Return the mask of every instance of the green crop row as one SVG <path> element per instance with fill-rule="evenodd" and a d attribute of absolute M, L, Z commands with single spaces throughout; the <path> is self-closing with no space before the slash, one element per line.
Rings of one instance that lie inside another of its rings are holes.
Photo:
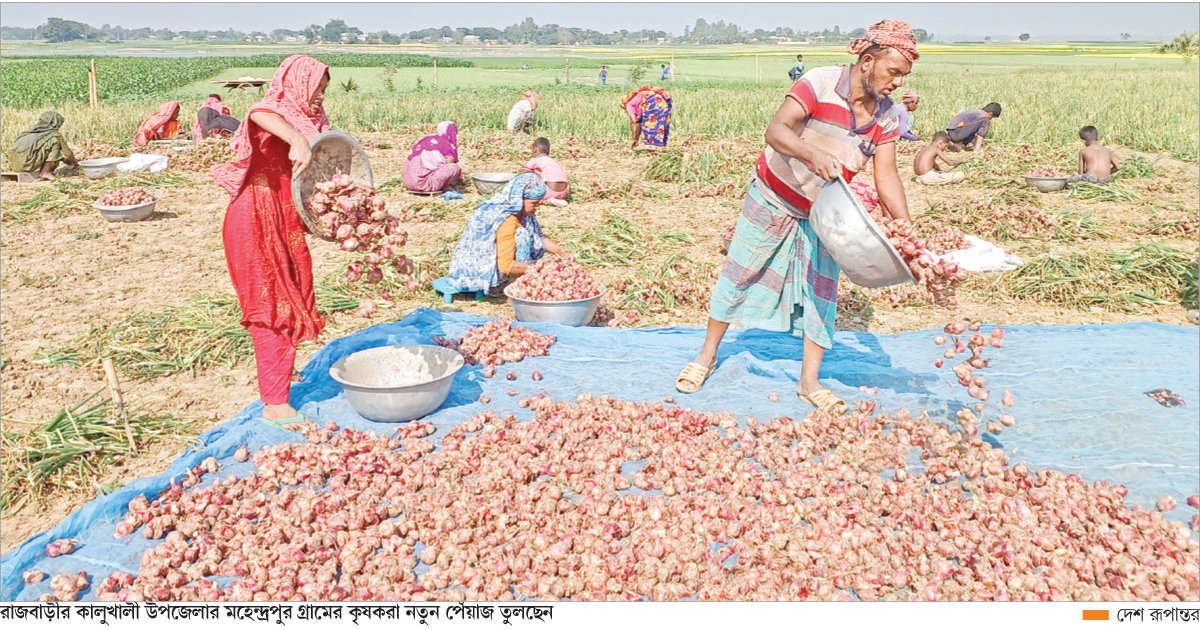
<path fill-rule="evenodd" d="M 166 92 L 212 76 L 225 69 L 239 67 L 276 67 L 286 55 L 230 56 L 191 58 L 158 58 L 96 57 L 100 99 L 111 100 L 158 97 Z M 35 107 L 71 101 L 87 101 L 89 57 L 32 57 L 28 58 L 7 58 L 0 62 L 0 104 L 6 107 Z M 431 67 L 435 58 L 425 55 L 393 54 L 329 53 L 313 55 L 333 67 L 370 67 L 388 65 L 400 67 Z M 472 62 L 458 59 L 437 59 L 440 67 L 470 67 Z"/>

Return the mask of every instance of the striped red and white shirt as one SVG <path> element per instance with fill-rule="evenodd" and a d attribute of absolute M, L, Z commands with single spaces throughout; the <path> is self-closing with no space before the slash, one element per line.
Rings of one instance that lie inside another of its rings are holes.
<path fill-rule="evenodd" d="M 848 182 L 865 167 L 877 146 L 896 141 L 901 134 L 896 108 L 890 99 L 884 98 L 878 103 L 875 114 L 865 125 L 855 128 L 849 96 L 849 68 L 823 67 L 808 71 L 786 94 L 803 107 L 808 117 L 793 129 L 805 141 L 830 154 L 843 165 L 843 176 Z M 758 160 L 756 171 L 758 189 L 772 201 L 781 202 L 797 211 L 799 218 L 806 218 L 809 210 L 826 182 L 811 171 L 804 161 L 786 156 L 767 146 Z"/>

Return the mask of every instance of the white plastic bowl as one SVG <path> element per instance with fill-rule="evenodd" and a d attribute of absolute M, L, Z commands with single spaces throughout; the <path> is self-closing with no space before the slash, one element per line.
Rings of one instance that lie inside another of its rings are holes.
<path fill-rule="evenodd" d="M 474 184 L 477 191 L 482 194 L 493 194 L 498 191 L 511 180 L 516 177 L 517 173 L 489 172 L 484 172 L 480 173 L 471 173 L 470 176 Z"/>
<path fill-rule="evenodd" d="M 537 301 L 517 298 L 510 295 L 511 284 L 504 291 L 514 309 L 517 321 L 526 322 L 541 322 L 554 323 L 569 326 L 585 326 L 591 321 L 606 292 L 602 287 L 600 294 L 593 297 L 576 300 L 562 301 Z"/>
<path fill-rule="evenodd" d="M 330 376 L 342 386 L 347 401 L 362 418 L 378 422 L 404 422 L 421 418 L 439 408 L 448 397 L 455 374 L 464 366 L 464 359 L 457 351 L 434 345 L 403 345 L 378 347 L 357 352 L 342 358 L 330 368 Z M 398 373 L 398 364 L 410 353 L 417 353 L 430 368 L 432 379 L 415 383 Z"/>
<path fill-rule="evenodd" d="M 157 199 L 145 203 L 128 206 L 109 206 L 101 204 L 97 202 L 93 204 L 93 207 L 98 210 L 107 221 L 112 222 L 136 222 L 144 220 L 153 215 L 157 203 Z"/>
<path fill-rule="evenodd" d="M 888 240 L 884 233 L 862 206 L 857 197 L 841 177 L 824 185 L 810 212 L 810 221 L 822 243 L 850 280 L 863 287 L 878 288 L 911 282 L 915 280 L 905 261 Z"/>
<path fill-rule="evenodd" d="M 116 171 L 117 165 L 129 161 L 128 157 L 111 157 L 107 158 L 99 158 L 79 161 L 79 165 L 82 169 L 87 177 L 94 179 L 103 177 Z"/>
<path fill-rule="evenodd" d="M 1042 192 L 1050 192 L 1062 190 L 1066 187 L 1068 179 L 1067 177 L 1050 178 L 1046 177 L 1041 177 L 1025 176 L 1027 183 Z"/>

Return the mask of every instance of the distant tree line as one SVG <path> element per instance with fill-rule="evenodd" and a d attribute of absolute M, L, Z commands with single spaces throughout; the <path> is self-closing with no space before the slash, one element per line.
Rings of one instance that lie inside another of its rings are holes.
<path fill-rule="evenodd" d="M 177 31 L 144 27 L 134 28 L 105 24 L 98 27 L 80 22 L 55 17 L 35 28 L 0 26 L 0 38 L 8 40 L 40 40 L 52 42 L 86 41 L 113 42 L 128 40 L 164 40 L 239 42 L 292 42 L 378 43 L 391 44 L 419 42 L 423 43 L 561 45 L 615 45 L 664 43 L 706 45 L 733 44 L 755 44 L 781 42 L 843 43 L 862 35 L 866 30 L 859 28 L 846 32 L 837 27 L 808 31 L 784 27 L 748 31 L 735 24 L 722 21 L 710 22 L 700 17 L 692 26 L 686 26 L 682 35 L 674 35 L 661 30 L 647 29 L 632 31 L 626 29 L 605 33 L 590 29 L 550 24 L 537 24 L 532 17 L 504 28 L 480 27 L 471 28 L 446 26 L 399 33 L 384 31 L 367 32 L 340 19 L 331 19 L 324 26 L 315 24 L 299 30 L 277 28 L 269 32 L 230 29 Z M 934 35 L 915 28 L 914 32 L 919 42 L 932 41 Z"/>

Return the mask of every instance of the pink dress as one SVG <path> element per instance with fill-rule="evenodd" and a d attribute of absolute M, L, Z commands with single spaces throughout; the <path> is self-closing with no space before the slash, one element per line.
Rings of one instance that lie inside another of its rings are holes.
<path fill-rule="evenodd" d="M 525 165 L 525 169 L 536 174 L 546 183 L 562 183 L 567 184 L 568 180 L 565 170 L 559 162 L 548 156 L 539 156 L 532 159 Z M 545 199 L 565 199 L 569 192 L 569 183 L 563 190 L 557 191 L 547 187 Z"/>

